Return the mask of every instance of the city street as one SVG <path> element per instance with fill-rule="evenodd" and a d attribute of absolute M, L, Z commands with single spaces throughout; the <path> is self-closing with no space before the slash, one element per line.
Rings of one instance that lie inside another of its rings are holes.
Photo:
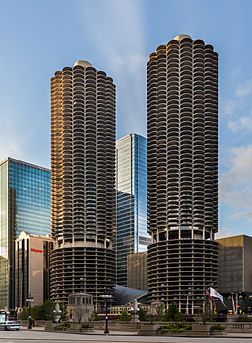
<path fill-rule="evenodd" d="M 218 338 L 214 337 L 204 338 L 171 337 L 131 336 L 119 336 L 87 335 L 83 335 L 63 333 L 52 333 L 40 331 L 32 331 L 22 330 L 18 332 L 12 332 L 0 331 L 0 343 L 22 343 L 26 342 L 33 343 L 37 343 L 52 342 L 57 343 L 80 342 L 102 343 L 105 342 L 117 343 L 124 342 L 133 342 L 148 343 L 150 342 L 161 343 L 165 342 L 170 343 L 209 343 L 237 343 L 244 342 L 244 339 L 249 342 L 252 338 L 252 333 L 249 339 L 248 335 L 243 338 L 239 337 L 235 338 L 228 337 Z"/>

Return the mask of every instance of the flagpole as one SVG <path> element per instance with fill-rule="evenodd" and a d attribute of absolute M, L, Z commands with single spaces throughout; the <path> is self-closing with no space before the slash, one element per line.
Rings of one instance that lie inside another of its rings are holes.
<path fill-rule="evenodd" d="M 231 293 L 232 299 L 232 303 L 233 313 L 234 315 L 236 311 L 235 306 L 233 293 Z"/>
<path fill-rule="evenodd" d="M 238 293 L 236 293 L 236 313 L 235 313 L 237 316 L 238 312 Z"/>

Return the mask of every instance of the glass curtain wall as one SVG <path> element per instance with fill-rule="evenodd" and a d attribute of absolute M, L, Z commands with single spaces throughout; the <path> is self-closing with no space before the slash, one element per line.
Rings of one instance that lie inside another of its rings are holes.
<path fill-rule="evenodd" d="M 117 155 L 116 178 L 117 200 L 117 221 L 116 219 L 117 228 L 115 245 L 117 260 L 117 284 L 127 286 L 127 256 L 132 253 L 142 252 L 147 250 L 147 246 L 150 242 L 150 237 L 147 231 L 147 142 L 146 138 L 135 134 L 130 134 L 116 141 Z"/>
<path fill-rule="evenodd" d="M 8 163 L 7 162 L 0 164 L 0 309 L 4 309 L 8 302 Z"/>
<path fill-rule="evenodd" d="M 22 231 L 33 234 L 40 235 L 47 235 L 51 233 L 50 212 L 50 170 L 20 161 L 9 158 L 0 163 L 0 251 L 0 309 L 7 307 L 10 309 L 15 309 L 15 240 Z"/>

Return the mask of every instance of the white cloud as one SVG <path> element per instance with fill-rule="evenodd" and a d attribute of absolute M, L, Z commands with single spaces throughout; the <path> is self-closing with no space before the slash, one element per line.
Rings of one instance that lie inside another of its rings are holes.
<path fill-rule="evenodd" d="M 248 221 L 252 221 L 252 145 L 248 145 L 231 149 L 231 156 L 229 164 L 229 169 L 221 176 L 219 186 L 220 198 L 220 202 L 224 204 L 229 205 L 233 210 L 232 218 L 236 219 L 239 218 L 244 218 L 248 220 Z"/>
<path fill-rule="evenodd" d="M 235 212 L 232 216 L 232 218 L 247 218 L 249 222 L 252 222 L 252 208 L 251 211 L 241 211 Z"/>
<path fill-rule="evenodd" d="M 227 125 L 230 130 L 234 132 L 242 131 L 246 130 L 247 131 L 252 131 L 252 110 L 248 115 L 244 116 L 239 116 L 240 112 L 244 112 L 245 107 L 244 106 L 244 97 L 249 96 L 247 95 L 252 95 L 252 79 L 248 79 L 242 84 L 238 86 L 235 90 L 234 95 L 232 99 L 220 99 L 220 111 L 222 115 L 228 117 Z M 235 71 L 231 74 L 235 75 Z M 240 72 L 240 70 L 237 70 L 237 73 Z"/>
<path fill-rule="evenodd" d="M 232 119 L 228 121 L 228 128 L 234 132 L 237 132 L 241 130 L 244 131 L 244 130 L 248 131 L 252 131 L 252 114 L 251 116 L 247 116 L 241 117 L 237 120 L 232 120 Z"/>
<path fill-rule="evenodd" d="M 236 90 L 236 92 L 235 92 L 237 97 L 244 97 L 248 95 L 252 95 L 252 79 L 248 79 L 243 85 L 239 86 Z"/>
<path fill-rule="evenodd" d="M 228 99 L 230 100 L 221 100 L 220 105 L 221 110 L 220 110 L 222 114 L 227 115 L 225 116 L 230 116 L 234 113 L 235 109 L 235 104 L 236 104 L 234 100 L 232 100 Z"/>

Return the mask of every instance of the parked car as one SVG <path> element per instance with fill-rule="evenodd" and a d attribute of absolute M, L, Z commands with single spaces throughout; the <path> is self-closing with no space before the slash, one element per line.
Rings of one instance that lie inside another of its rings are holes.
<path fill-rule="evenodd" d="M 13 321 L 6 321 L 4 322 L 0 322 L 0 329 L 9 330 L 18 330 L 22 328 L 23 327 L 19 324 Z"/>

